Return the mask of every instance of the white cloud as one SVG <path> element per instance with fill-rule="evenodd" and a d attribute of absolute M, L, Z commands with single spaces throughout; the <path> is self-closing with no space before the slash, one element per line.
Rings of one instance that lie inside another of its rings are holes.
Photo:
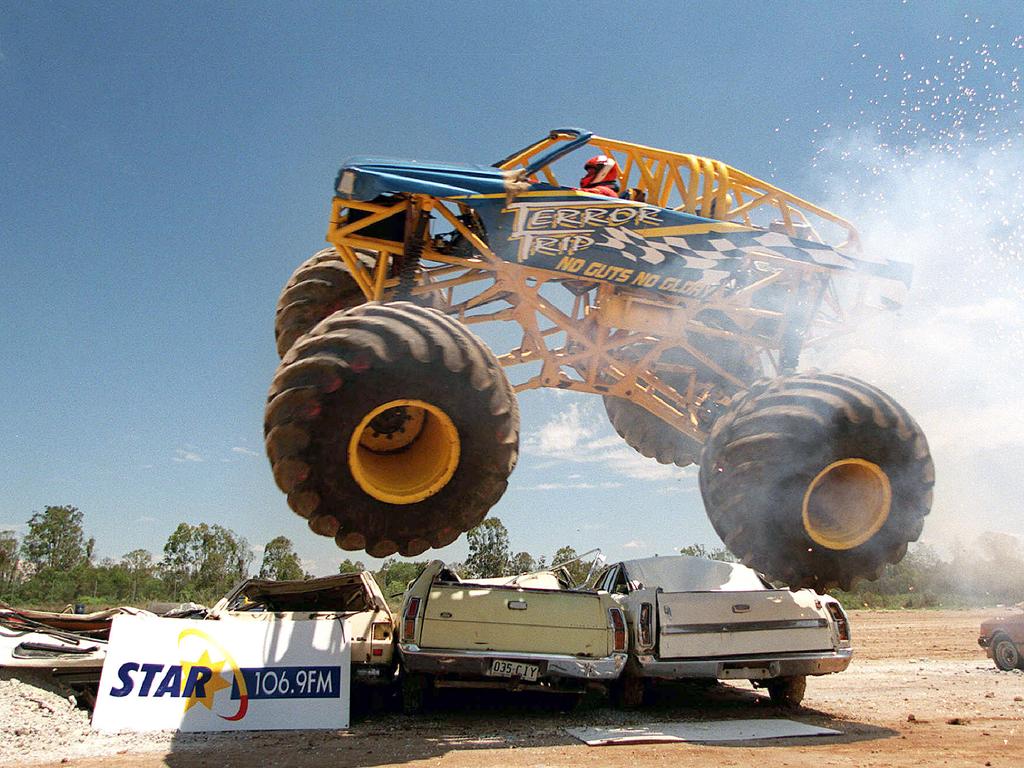
<path fill-rule="evenodd" d="M 526 443 L 525 450 L 535 449 L 537 453 L 546 456 L 562 457 L 575 451 L 581 442 L 593 434 L 593 428 L 584 424 L 584 418 L 578 404 L 572 403 L 567 410 L 557 414 L 554 418 L 539 429 L 535 439 Z"/>
<path fill-rule="evenodd" d="M 610 489 L 620 487 L 624 484 L 622 482 L 607 481 L 598 483 L 584 482 L 560 483 L 540 483 L 528 486 L 514 486 L 511 490 L 526 491 L 572 490 L 593 489 Z"/>
<path fill-rule="evenodd" d="M 635 539 L 628 541 L 622 545 L 622 549 L 641 549 L 646 547 L 646 544 L 640 540 Z"/>
<path fill-rule="evenodd" d="M 682 468 L 672 465 L 663 465 L 634 451 L 613 430 L 599 402 L 573 403 L 541 427 L 535 435 L 524 442 L 523 452 L 531 457 L 550 460 L 534 464 L 535 468 L 558 468 L 566 463 L 573 464 L 598 465 L 597 473 L 638 481 L 679 480 L 696 476 L 697 468 L 693 466 Z M 558 488 L 585 487 L 617 487 L 623 484 L 617 481 L 606 481 L 598 484 L 543 483 L 537 486 L 522 487 L 518 490 L 552 490 Z M 579 476 L 579 473 L 567 473 L 567 476 Z"/>
<path fill-rule="evenodd" d="M 203 462 L 204 458 L 200 455 L 194 447 L 190 446 L 186 446 L 185 448 L 176 449 L 173 461 L 181 463 L 186 462 Z"/>
<path fill-rule="evenodd" d="M 231 448 L 231 451 L 235 453 L 254 457 L 259 455 L 258 453 L 247 448 L 239 446 L 235 446 Z"/>

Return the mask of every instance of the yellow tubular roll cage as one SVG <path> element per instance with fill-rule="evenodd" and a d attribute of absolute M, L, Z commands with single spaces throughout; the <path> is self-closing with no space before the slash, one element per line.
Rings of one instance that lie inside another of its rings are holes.
<path fill-rule="evenodd" d="M 847 314 L 866 300 L 862 285 L 840 300 L 832 268 L 766 253 L 744 257 L 752 279 L 743 286 L 724 285 L 702 299 L 632 289 L 512 263 L 499 258 L 468 222 L 471 209 L 460 200 L 402 194 L 387 202 L 364 202 L 334 197 L 327 236 L 367 300 L 385 300 L 398 284 L 394 261 L 405 252 L 405 240 L 385 239 L 367 232 L 375 225 L 400 215 L 410 223 L 418 212 L 431 211 L 437 232 L 457 232 L 473 249 L 469 255 L 446 250 L 428 228 L 414 295 L 433 294 L 434 305 L 468 325 L 502 321 L 518 323 L 522 333 L 518 345 L 497 355 L 503 367 L 537 363 L 540 370 L 514 385 L 517 391 L 549 387 L 614 396 L 634 402 L 700 443 L 707 437 L 700 413 L 727 402 L 750 383 L 742 371 L 727 367 L 707 350 L 717 344 L 729 344 L 758 376 L 781 372 L 785 367 L 784 347 L 796 332 L 803 349 L 848 330 Z M 817 230 L 823 223 L 839 234 L 837 248 L 856 254 L 860 249 L 858 234 L 847 220 L 716 160 L 594 136 L 588 144 L 619 161 L 624 186 L 640 189 L 649 204 L 699 215 L 705 204 L 718 220 L 745 226 L 763 226 L 805 239 L 822 240 Z M 571 135 L 554 134 L 503 161 L 499 167 L 510 172 L 527 166 L 534 158 Z M 549 184 L 560 186 L 550 166 L 538 171 Z M 362 217 L 350 220 L 349 211 L 360 211 Z M 757 300 L 770 293 L 771 302 Z"/>

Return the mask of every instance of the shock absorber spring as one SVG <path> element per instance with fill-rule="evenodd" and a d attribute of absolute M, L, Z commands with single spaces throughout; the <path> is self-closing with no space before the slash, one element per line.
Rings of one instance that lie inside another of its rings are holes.
<path fill-rule="evenodd" d="M 424 207 L 419 210 L 412 234 L 406 238 L 401 266 L 399 270 L 398 281 L 395 295 L 397 300 L 409 300 L 416 282 L 416 278 L 424 248 L 424 241 L 430 218 L 429 208 Z"/>

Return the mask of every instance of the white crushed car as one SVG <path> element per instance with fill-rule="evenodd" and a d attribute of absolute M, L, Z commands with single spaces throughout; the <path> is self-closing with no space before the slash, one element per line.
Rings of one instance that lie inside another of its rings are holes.
<path fill-rule="evenodd" d="M 295 620 L 344 621 L 351 644 L 352 679 L 355 683 L 389 685 L 393 682 L 397 658 L 395 651 L 395 618 L 372 574 L 363 571 L 304 580 L 284 581 L 248 579 L 237 586 L 211 609 L 205 618 L 225 620 Z"/>
<path fill-rule="evenodd" d="M 773 702 L 783 705 L 798 705 L 803 698 L 807 676 L 840 672 L 848 668 L 852 655 L 850 624 L 839 601 L 809 590 L 775 589 L 755 571 L 743 565 L 689 556 L 668 556 L 625 561 L 610 565 L 597 575 L 591 586 L 609 592 L 626 613 L 629 630 L 629 660 L 615 690 L 623 706 L 641 705 L 646 688 L 655 680 L 703 679 L 708 680 L 745 679 L 768 690 Z"/>

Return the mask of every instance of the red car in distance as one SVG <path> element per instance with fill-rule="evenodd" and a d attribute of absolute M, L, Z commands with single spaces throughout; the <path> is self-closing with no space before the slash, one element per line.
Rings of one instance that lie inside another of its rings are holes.
<path fill-rule="evenodd" d="M 1000 670 L 1024 669 L 1024 611 L 986 620 L 981 624 L 978 642 Z M 1024 608 L 1024 603 L 1019 603 L 1016 608 Z"/>

